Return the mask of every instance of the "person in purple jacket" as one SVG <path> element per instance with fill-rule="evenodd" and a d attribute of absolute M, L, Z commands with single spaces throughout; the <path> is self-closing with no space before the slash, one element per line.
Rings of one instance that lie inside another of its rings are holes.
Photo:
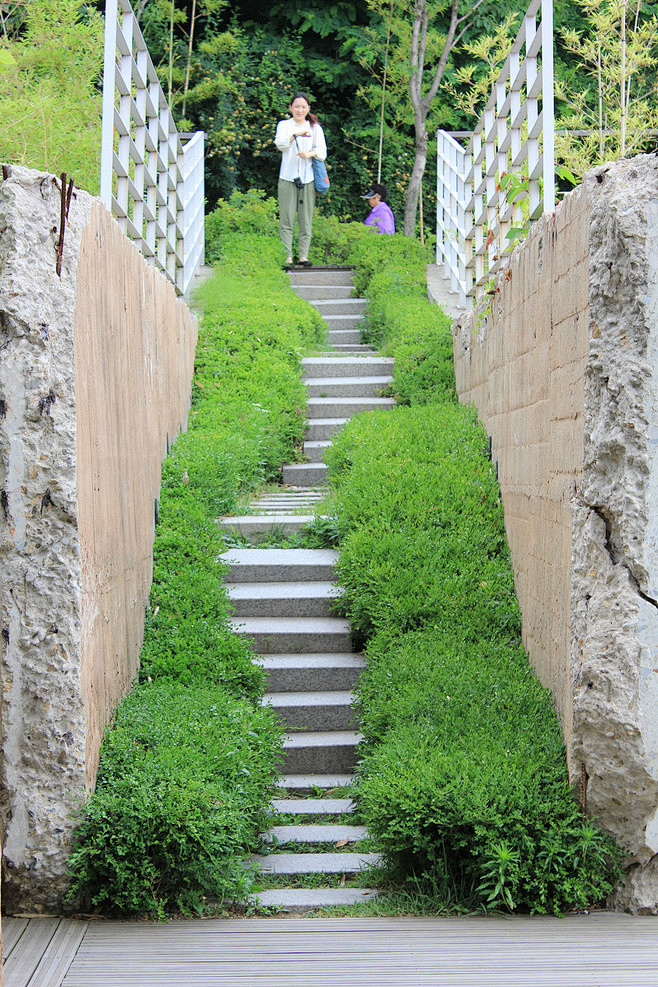
<path fill-rule="evenodd" d="M 385 186 L 374 182 L 371 187 L 361 198 L 367 199 L 371 208 L 371 211 L 365 220 L 365 224 L 374 227 L 379 233 L 390 234 L 395 234 L 395 223 L 392 211 L 385 201 L 387 192 Z"/>

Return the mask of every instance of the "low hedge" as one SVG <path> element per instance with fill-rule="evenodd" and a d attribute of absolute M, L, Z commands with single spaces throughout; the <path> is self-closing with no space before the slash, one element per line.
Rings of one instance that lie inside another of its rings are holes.
<path fill-rule="evenodd" d="M 173 911 L 196 913 L 218 907 L 224 899 L 243 901 L 252 882 L 243 859 L 256 849 L 280 760 L 281 730 L 271 711 L 260 708 L 264 677 L 245 642 L 231 631 L 220 555 L 224 548 L 217 517 L 234 509 L 239 498 L 279 474 L 282 462 L 290 461 L 303 435 L 305 394 L 301 378 L 300 355 L 319 341 L 323 331 L 319 315 L 292 293 L 281 267 L 282 246 L 271 237 L 243 234 L 230 216 L 213 248 L 219 265 L 199 294 L 203 310 L 195 368 L 189 429 L 178 439 L 164 465 L 154 549 L 154 570 L 138 684 L 116 711 L 114 725 L 103 738 L 96 790 L 83 808 L 70 856 L 71 897 L 81 904 L 112 912 L 161 916 Z M 242 206 L 225 206 L 229 214 Z M 249 209 L 259 206 L 247 197 Z"/>
<path fill-rule="evenodd" d="M 502 505 L 486 438 L 473 410 L 459 405 L 455 394 L 449 321 L 424 298 L 424 259 L 388 237 L 358 245 L 365 263 L 358 262 L 357 278 L 370 297 L 369 336 L 396 358 L 395 391 L 402 408 L 356 416 L 335 440 L 327 455 L 341 540 L 338 577 L 344 591 L 340 604 L 365 648 L 367 667 L 360 684 L 358 702 L 363 739 L 359 794 L 364 821 L 383 854 L 390 880 L 432 909 L 517 909 L 556 913 L 601 902 L 617 880 L 618 847 L 593 821 L 582 817 L 570 788 L 561 734 L 549 693 L 539 684 L 520 645 L 520 618 L 505 535 Z"/>

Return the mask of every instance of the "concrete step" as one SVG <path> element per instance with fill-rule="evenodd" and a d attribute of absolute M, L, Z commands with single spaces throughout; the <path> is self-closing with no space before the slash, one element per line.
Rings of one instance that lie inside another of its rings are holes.
<path fill-rule="evenodd" d="M 306 483 L 309 485 L 314 485 L 320 482 L 326 481 L 328 477 L 327 468 L 324 463 L 306 463 L 304 464 L 292 464 L 283 466 L 283 478 L 284 482 L 294 482 L 299 485 Z"/>
<path fill-rule="evenodd" d="M 335 347 L 339 345 L 361 345 L 361 334 L 359 328 L 347 327 L 330 327 L 327 337 L 327 341 L 330 347 Z"/>
<path fill-rule="evenodd" d="M 332 616 L 332 604 L 340 595 L 342 590 L 330 581 L 317 581 L 280 582 L 232 583 L 225 584 L 231 601 L 233 616 L 237 618 L 249 616 L 308 617 Z"/>
<path fill-rule="evenodd" d="M 297 773 L 283 775 L 279 777 L 276 784 L 279 789 L 294 793 L 298 795 L 312 793 L 321 790 L 332 792 L 351 784 L 353 780 L 353 774 L 338 774 L 334 773 L 328 774 L 308 774 Z"/>
<path fill-rule="evenodd" d="M 326 450 L 332 445 L 332 442 L 328 440 L 320 441 L 303 442 L 303 448 L 304 454 L 310 463 L 323 463 Z"/>
<path fill-rule="evenodd" d="M 348 419 L 344 417 L 338 418 L 309 418 L 305 435 L 305 441 L 324 441 L 329 439 L 338 433 L 346 423 Z"/>
<path fill-rule="evenodd" d="M 351 843 L 365 839 L 368 831 L 362 826 L 337 824 L 310 824 L 298 824 L 274 826 L 264 835 L 264 841 L 268 843 L 288 843 L 292 842 L 303 843 L 338 843 L 344 841 Z"/>
<path fill-rule="evenodd" d="M 333 351 L 340 353 L 343 352 L 350 354 L 361 353 L 374 353 L 376 349 L 368 344 L 338 344 L 333 346 Z"/>
<path fill-rule="evenodd" d="M 261 704 L 269 706 L 275 711 L 288 730 L 339 731 L 352 731 L 358 726 L 355 712 L 351 705 L 352 695 L 351 691 L 325 692 L 315 691 L 266 693 Z M 307 687 L 312 688 L 314 683 L 308 682 Z"/>
<path fill-rule="evenodd" d="M 353 800 L 344 798 L 290 798 L 288 799 L 273 799 L 271 804 L 273 809 L 278 812 L 296 815 L 339 815 L 352 813 L 356 804 Z"/>
<path fill-rule="evenodd" d="M 396 402 L 393 398 L 383 397 L 356 397 L 343 399 L 328 397 L 311 397 L 307 402 L 309 420 L 324 419 L 349 418 L 356 414 L 366 411 L 379 409 L 387 410 L 395 406 Z"/>
<path fill-rule="evenodd" d="M 328 888 L 324 889 L 283 888 L 261 891 L 256 896 L 256 901 L 263 907 L 279 908 L 285 912 L 296 913 L 302 913 L 324 908 L 348 906 L 376 898 L 379 894 L 376 890 L 368 888 Z"/>
<path fill-rule="evenodd" d="M 365 666 L 365 661 L 361 655 L 349 651 L 338 653 L 273 654 L 260 657 L 258 662 L 266 673 L 268 693 L 281 692 L 301 692 L 307 689 L 310 676 L 316 689 L 326 691 L 340 691 L 353 689 L 361 672 Z"/>
<path fill-rule="evenodd" d="M 385 374 L 390 378 L 394 365 L 394 360 L 391 358 L 367 355 L 361 357 L 337 356 L 326 355 L 322 356 L 307 357 L 302 359 L 302 367 L 305 379 L 308 383 L 312 378 L 353 377 L 368 377 Z"/>
<path fill-rule="evenodd" d="M 367 310 L 367 300 L 359 298 L 341 299 L 309 299 L 310 303 L 316 308 L 323 318 L 340 315 L 351 316 L 363 316 Z"/>
<path fill-rule="evenodd" d="M 285 853 L 274 853 L 267 855 L 258 855 L 251 858 L 258 872 L 262 874 L 282 874 L 286 875 L 314 873 L 357 873 L 364 869 L 379 864 L 382 858 L 376 853 L 338 853 L 309 853 L 305 854 Z"/>
<path fill-rule="evenodd" d="M 329 549 L 270 549 L 246 548 L 244 549 L 232 549 L 219 556 L 220 560 L 229 566 L 228 578 L 230 582 L 290 582 L 316 580 L 333 580 L 334 568 L 339 553 Z"/>
<path fill-rule="evenodd" d="M 229 620 L 234 632 L 251 639 L 255 652 L 260 655 L 281 653 L 336 652 L 343 652 L 351 649 L 351 631 L 349 622 L 341 618 L 329 617 L 245 617 Z"/>
<path fill-rule="evenodd" d="M 339 284 L 352 287 L 354 278 L 354 268 L 348 267 L 326 267 L 313 265 L 311 268 L 298 268 L 290 270 L 290 278 L 291 286 L 303 285 L 308 283 L 321 284 Z"/>
<path fill-rule="evenodd" d="M 352 285 L 309 283 L 292 285 L 293 289 L 298 296 L 307 300 L 313 304 L 317 301 L 322 300 L 336 300 L 351 299 L 353 290 Z"/>
<path fill-rule="evenodd" d="M 220 519 L 221 526 L 227 533 L 235 537 L 246 537 L 253 545 L 264 541 L 273 536 L 287 536 L 300 533 L 314 520 L 315 515 L 293 515 L 281 513 L 271 514 L 233 516 Z"/>
<path fill-rule="evenodd" d="M 381 395 L 384 389 L 392 383 L 393 378 L 389 375 L 375 375 L 377 376 L 313 378 L 305 382 L 306 389 L 310 398 L 317 397 L 336 397 L 340 398 L 357 397 L 377 397 Z"/>
<path fill-rule="evenodd" d="M 330 334 L 335 331 L 352 331 L 360 329 L 365 317 L 363 313 L 353 314 L 338 314 L 334 315 L 325 313 L 322 317 Z"/>
<path fill-rule="evenodd" d="M 285 735 L 283 744 L 284 758 L 283 769 L 287 775 L 297 774 L 344 774 L 352 771 L 356 762 L 356 748 L 362 736 L 356 731 L 316 731 L 303 733 L 292 733 Z"/>

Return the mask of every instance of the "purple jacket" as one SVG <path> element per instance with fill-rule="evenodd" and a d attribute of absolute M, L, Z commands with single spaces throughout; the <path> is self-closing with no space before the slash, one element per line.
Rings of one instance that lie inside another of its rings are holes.
<path fill-rule="evenodd" d="M 365 220 L 365 224 L 373 226 L 381 233 L 388 234 L 395 234 L 395 225 L 393 213 L 389 206 L 384 202 L 379 202 L 372 210 Z"/>

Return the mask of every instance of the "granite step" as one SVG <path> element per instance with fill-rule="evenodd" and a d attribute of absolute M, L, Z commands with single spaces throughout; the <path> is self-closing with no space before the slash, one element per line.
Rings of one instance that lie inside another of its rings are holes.
<path fill-rule="evenodd" d="M 314 580 L 314 581 L 279 582 L 229 583 L 225 584 L 231 602 L 233 617 L 262 616 L 295 617 L 328 617 L 332 615 L 332 605 L 342 592 L 336 585 L 329 581 Z"/>
<path fill-rule="evenodd" d="M 265 842 L 270 843 L 337 843 L 352 843 L 364 840 L 367 836 L 367 829 L 363 826 L 355 825 L 306 823 L 305 824 L 278 825 L 271 828 L 265 836 Z"/>
<path fill-rule="evenodd" d="M 356 873 L 381 863 L 381 855 L 371 852 L 298 853 L 290 853 L 274 853 L 266 855 L 255 855 L 252 860 L 256 870 L 262 874 L 271 874 L 288 875 L 318 873 L 346 874 Z"/>
<path fill-rule="evenodd" d="M 227 577 L 230 582 L 290 582 L 320 580 L 333 580 L 335 564 L 338 558 L 338 553 L 329 549 L 294 549 L 243 548 L 230 550 L 219 555 L 219 560 L 229 566 Z"/>
<path fill-rule="evenodd" d="M 357 718 L 351 703 L 353 694 L 349 691 L 322 692 L 314 690 L 307 692 L 286 692 L 268 693 L 263 697 L 262 704 L 271 707 L 288 730 L 341 731 L 356 730 Z"/>
<path fill-rule="evenodd" d="M 283 466 L 283 476 L 284 482 L 294 482 L 299 485 L 307 484 L 312 485 L 328 480 L 328 475 L 327 466 L 322 462 L 314 462 L 312 463 L 298 463 Z"/>
<path fill-rule="evenodd" d="M 232 516 L 220 519 L 220 523 L 229 536 L 246 538 L 253 544 L 257 544 L 267 540 L 273 536 L 284 537 L 294 534 L 301 534 L 307 526 L 313 522 L 316 516 L 312 514 L 302 515 L 296 515 L 280 513 L 271 514 Z"/>
<path fill-rule="evenodd" d="M 326 355 L 303 358 L 301 363 L 305 379 L 308 383 L 312 378 L 325 378 L 335 377 L 344 378 L 351 377 L 374 376 L 384 374 L 390 378 L 394 364 L 394 359 L 373 355 L 365 355 L 361 357 L 337 356 Z"/>
<path fill-rule="evenodd" d="M 309 418 L 307 422 L 307 429 L 305 435 L 305 440 L 316 441 L 323 441 L 328 440 L 340 432 L 349 419 L 342 417 L 340 418 Z"/>
<path fill-rule="evenodd" d="M 354 800 L 347 798 L 290 798 L 288 799 L 273 799 L 271 804 L 273 809 L 278 812 L 294 815 L 338 815 L 352 813 L 355 807 Z"/>
<path fill-rule="evenodd" d="M 393 379 L 391 375 L 373 375 L 371 376 L 362 376 L 313 378 L 306 380 L 305 385 L 309 398 L 324 397 L 335 397 L 341 399 L 352 397 L 379 397 L 386 388 L 392 383 Z"/>
<path fill-rule="evenodd" d="M 342 888 L 307 889 L 303 888 L 277 889 L 272 889 L 259 892 L 255 897 L 260 906 L 277 908 L 284 912 L 301 913 L 311 912 L 319 909 L 353 905 L 376 898 L 378 894 L 377 890 L 366 888 Z"/>
<path fill-rule="evenodd" d="M 324 419 L 349 418 L 356 414 L 366 411 L 375 410 L 389 410 L 396 405 L 395 399 L 387 397 L 355 397 L 342 399 L 334 397 L 310 397 L 307 402 L 309 419 Z"/>
<path fill-rule="evenodd" d="M 281 775 L 278 779 L 276 784 L 279 789 L 298 794 L 307 793 L 323 790 L 327 793 L 342 789 L 352 784 L 354 775 L 343 773 L 315 773 L 311 774 L 295 773 Z"/>
<path fill-rule="evenodd" d="M 282 770 L 287 774 L 345 774 L 353 771 L 356 760 L 356 748 L 362 737 L 357 731 L 314 731 L 285 734 L 283 745 L 284 761 Z"/>
<path fill-rule="evenodd" d="M 272 654 L 259 657 L 258 663 L 263 669 L 266 676 L 268 693 L 281 692 L 302 692 L 307 690 L 309 679 L 313 682 L 316 689 L 323 691 L 340 691 L 353 689 L 365 665 L 363 657 L 359 654 L 348 651 L 331 653 Z M 337 782 L 334 784 L 346 784 L 349 782 Z"/>
<path fill-rule="evenodd" d="M 315 282 L 299 283 L 292 285 L 293 289 L 298 296 L 313 303 L 322 300 L 340 300 L 352 297 L 351 292 L 352 286 L 340 284 L 324 284 Z"/>
<path fill-rule="evenodd" d="M 351 648 L 351 630 L 349 621 L 336 617 L 244 617 L 229 620 L 234 632 L 250 639 L 255 652 L 260 655 L 281 653 L 284 649 L 288 653 L 329 652 L 344 652 Z"/>

